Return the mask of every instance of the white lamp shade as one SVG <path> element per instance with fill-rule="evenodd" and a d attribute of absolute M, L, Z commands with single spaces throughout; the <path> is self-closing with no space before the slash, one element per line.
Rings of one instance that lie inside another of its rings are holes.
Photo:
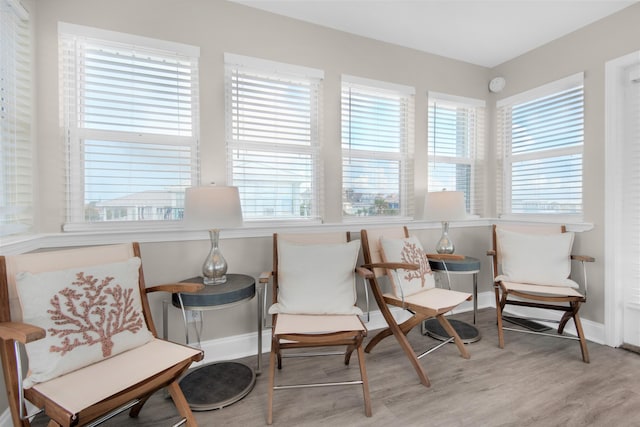
<path fill-rule="evenodd" d="M 197 229 L 214 229 L 238 227 L 242 225 L 243 221 L 242 213 L 238 189 L 237 187 L 221 186 L 210 185 L 210 186 L 191 187 L 186 189 L 184 209 L 184 218 L 185 224 L 188 228 Z"/>
<path fill-rule="evenodd" d="M 464 193 L 459 191 L 439 191 L 437 192 L 428 192 L 425 198 L 424 209 L 424 219 L 435 221 L 447 221 L 462 220 L 468 217 L 466 210 L 465 199 Z"/>

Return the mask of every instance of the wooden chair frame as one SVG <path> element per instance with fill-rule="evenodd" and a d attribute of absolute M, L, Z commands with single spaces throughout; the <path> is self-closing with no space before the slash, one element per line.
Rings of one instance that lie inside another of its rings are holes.
<path fill-rule="evenodd" d="M 580 342 L 582 358 L 585 363 L 589 363 L 589 355 L 587 345 L 579 315 L 579 311 L 581 304 L 586 302 L 587 287 L 588 287 L 585 263 L 596 261 L 592 256 L 571 255 L 571 260 L 579 261 L 582 267 L 584 284 L 584 295 L 578 295 L 568 292 L 575 295 L 554 295 L 537 293 L 511 289 L 501 281 L 495 281 L 494 286 L 496 306 L 496 313 L 499 343 L 499 348 L 504 348 L 504 330 L 576 340 Z M 507 305 L 530 307 L 564 312 L 560 320 L 546 319 L 518 316 L 523 319 L 558 324 L 557 335 L 529 330 L 513 328 L 504 326 L 503 312 Z M 492 259 L 493 277 L 497 277 L 499 273 L 501 255 L 498 249 L 497 231 L 498 226 L 494 225 L 492 234 L 493 250 L 486 252 Z M 571 318 L 574 322 L 578 337 L 563 335 L 565 326 Z M 563 225 L 558 227 L 559 232 L 565 233 L 567 228 Z M 535 230 L 534 225 L 530 229 Z M 509 299 L 513 297 L 519 299 Z"/>
<path fill-rule="evenodd" d="M 278 314 L 272 314 L 272 340 L 270 357 L 267 423 L 273 424 L 273 399 L 275 390 L 316 387 L 350 385 L 360 385 L 363 392 L 365 415 L 370 418 L 372 414 L 368 380 L 362 343 L 364 338 L 368 333 L 361 320 L 354 314 L 361 328 L 354 330 L 342 330 L 324 333 L 292 333 L 276 334 Z M 282 369 L 282 357 L 292 357 L 344 355 L 344 364 L 349 365 L 351 357 L 354 350 L 357 354 L 361 380 L 321 383 L 275 385 L 276 367 Z M 344 238 L 337 241 L 333 238 L 337 233 L 319 234 L 289 234 L 280 236 L 286 240 L 309 244 L 320 243 L 332 243 L 349 242 L 348 235 L 344 234 Z M 272 303 L 276 303 L 278 295 L 278 233 L 273 234 L 273 271 L 262 273 L 259 281 L 265 285 L 271 281 L 272 285 Z M 283 354 L 283 350 L 291 349 L 329 347 L 342 347 L 346 347 L 345 352 L 324 352 Z M 364 275 L 364 269 L 356 268 L 357 273 Z M 318 260 L 318 265 L 322 266 L 322 260 Z M 312 315 L 317 318 L 323 316 Z M 318 274 L 313 272 L 309 274 Z"/>
<path fill-rule="evenodd" d="M 71 413 L 58 405 L 50 397 L 39 392 L 34 387 L 27 389 L 21 389 L 22 380 L 20 346 L 45 337 L 45 330 L 29 324 L 12 321 L 9 302 L 9 283 L 7 267 L 7 257 L 0 256 L 0 351 L 7 394 L 14 427 L 28 427 L 32 418 L 38 413 L 27 415 L 24 398 L 43 411 L 50 419 L 48 426 L 95 425 L 125 410 L 130 409 L 129 416 L 137 417 L 148 398 L 159 389 L 166 387 L 183 419 L 187 426 L 197 426 L 196 421 L 177 381 L 192 363 L 203 359 L 203 352 L 199 351 L 192 356 L 133 386 L 76 413 Z M 147 293 L 158 291 L 173 292 L 195 292 L 203 286 L 196 284 L 171 284 L 145 287 L 142 265 L 139 271 L 139 286 L 143 312 L 149 331 L 157 338 L 157 333 L 153 323 Z M 138 243 L 134 242 L 129 250 L 135 257 L 140 257 L 140 249 Z M 86 248 L 90 252 L 96 248 Z"/>
<path fill-rule="evenodd" d="M 372 246 L 378 242 L 369 241 L 368 230 L 361 230 L 361 237 L 364 259 L 364 268 L 368 269 L 367 279 L 375 299 L 388 327 L 377 333 L 368 343 L 365 348 L 365 353 L 370 353 L 377 344 L 385 338 L 393 335 L 406 355 L 423 385 L 429 388 L 430 384 L 429 378 L 418 360 L 452 341 L 454 342 L 463 358 L 469 359 L 470 355 L 460 337 L 444 315 L 449 312 L 458 305 L 435 309 L 421 305 L 413 304 L 391 295 L 383 293 L 378 277 L 384 276 L 388 270 L 407 269 L 418 269 L 412 264 L 372 262 Z M 415 352 L 407 338 L 407 334 L 415 327 L 420 325 L 424 320 L 435 317 L 451 338 L 419 354 Z M 411 317 L 398 325 L 389 306 L 399 307 L 411 313 Z M 409 238 L 409 232 L 405 225 L 402 229 L 400 237 Z M 465 300 L 471 300 L 471 294 Z"/>

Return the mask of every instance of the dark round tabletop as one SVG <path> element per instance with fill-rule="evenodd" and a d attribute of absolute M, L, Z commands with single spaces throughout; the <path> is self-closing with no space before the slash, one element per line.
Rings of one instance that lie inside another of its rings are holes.
<path fill-rule="evenodd" d="M 433 259 L 429 259 L 429 263 L 432 270 L 442 271 L 457 272 L 476 272 L 480 270 L 481 266 L 481 261 L 475 258 L 465 256 L 464 259 L 449 259 L 445 260 Z"/>
<path fill-rule="evenodd" d="M 227 282 L 221 284 L 205 285 L 203 289 L 197 292 L 192 293 L 188 292 L 180 293 L 185 309 L 190 310 L 207 310 L 217 308 L 217 307 L 253 298 L 256 292 L 255 279 L 251 276 L 240 274 L 227 274 Z M 203 283 L 203 277 L 194 277 L 181 281 L 181 283 Z M 176 307 L 180 308 L 180 302 L 177 292 L 172 295 L 172 304 Z"/>

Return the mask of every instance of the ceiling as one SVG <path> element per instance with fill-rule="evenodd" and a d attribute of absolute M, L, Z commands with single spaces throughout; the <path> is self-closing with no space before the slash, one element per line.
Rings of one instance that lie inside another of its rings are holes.
<path fill-rule="evenodd" d="M 230 0 L 237 3 L 354 34 L 459 60 L 491 68 L 618 11 L 638 1 L 608 0 L 504 0 L 498 1 L 474 0 Z"/>

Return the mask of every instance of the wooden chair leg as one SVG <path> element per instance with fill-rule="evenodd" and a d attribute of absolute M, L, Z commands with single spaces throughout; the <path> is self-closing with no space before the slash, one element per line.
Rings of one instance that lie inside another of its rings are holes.
<path fill-rule="evenodd" d="M 569 319 L 574 318 L 576 314 L 575 310 L 571 310 L 564 313 L 558 324 L 558 334 L 563 334 L 564 329 Z"/>
<path fill-rule="evenodd" d="M 379 332 L 369 340 L 365 349 L 365 353 L 370 353 L 377 344 L 383 339 L 392 335 L 393 335 L 393 333 L 389 327 L 386 328 Z"/>
<path fill-rule="evenodd" d="M 580 344 L 582 355 L 583 361 L 586 363 L 590 363 L 589 355 L 586 341 L 580 319 L 578 313 L 575 313 L 573 317 Z"/>
<path fill-rule="evenodd" d="M 354 344 L 347 346 L 345 353 L 344 364 L 348 366 L 350 362 L 350 360 L 352 353 L 356 350 L 358 345 Z"/>
<path fill-rule="evenodd" d="M 447 319 L 441 314 L 436 316 L 436 318 L 444 329 L 450 336 L 454 338 L 454 343 L 455 343 L 463 358 L 467 359 L 471 358 L 464 344 L 460 338 L 458 334 Z"/>
<path fill-rule="evenodd" d="M 407 356 L 410 362 L 414 368 L 422 384 L 427 387 L 430 387 L 430 382 L 427 375 L 423 369 L 418 359 L 405 334 L 396 323 L 394 323 L 388 327 L 396 338 L 400 346 Z"/>
<path fill-rule="evenodd" d="M 494 285 L 496 305 L 497 326 L 498 332 L 499 344 L 499 348 L 504 348 L 504 334 L 503 330 L 502 307 L 502 302 L 500 296 L 500 290 L 498 285 Z"/>
<path fill-rule="evenodd" d="M 137 418 L 144 405 L 147 401 L 151 395 L 149 393 L 149 395 L 139 398 L 139 402 L 131 408 L 129 412 L 129 416 L 132 418 Z"/>
<path fill-rule="evenodd" d="M 365 361 L 364 356 L 364 352 L 360 343 L 357 347 L 358 360 L 359 364 L 361 377 L 362 381 L 363 395 L 365 407 L 365 414 L 368 418 L 372 416 L 371 401 L 370 397 L 368 379 L 366 371 Z"/>
<path fill-rule="evenodd" d="M 189 405 L 177 381 L 173 381 L 167 388 L 177 409 L 179 414 L 186 419 L 186 427 L 197 427 L 197 423 Z"/>
<path fill-rule="evenodd" d="M 394 319 L 394 325 L 395 323 L 405 336 L 416 326 L 426 319 L 426 316 L 418 315 L 414 315 L 410 318 L 404 322 L 398 325 Z M 373 348 L 383 339 L 394 334 L 390 327 L 384 329 L 377 334 L 370 340 L 365 349 L 365 353 L 370 353 Z"/>

